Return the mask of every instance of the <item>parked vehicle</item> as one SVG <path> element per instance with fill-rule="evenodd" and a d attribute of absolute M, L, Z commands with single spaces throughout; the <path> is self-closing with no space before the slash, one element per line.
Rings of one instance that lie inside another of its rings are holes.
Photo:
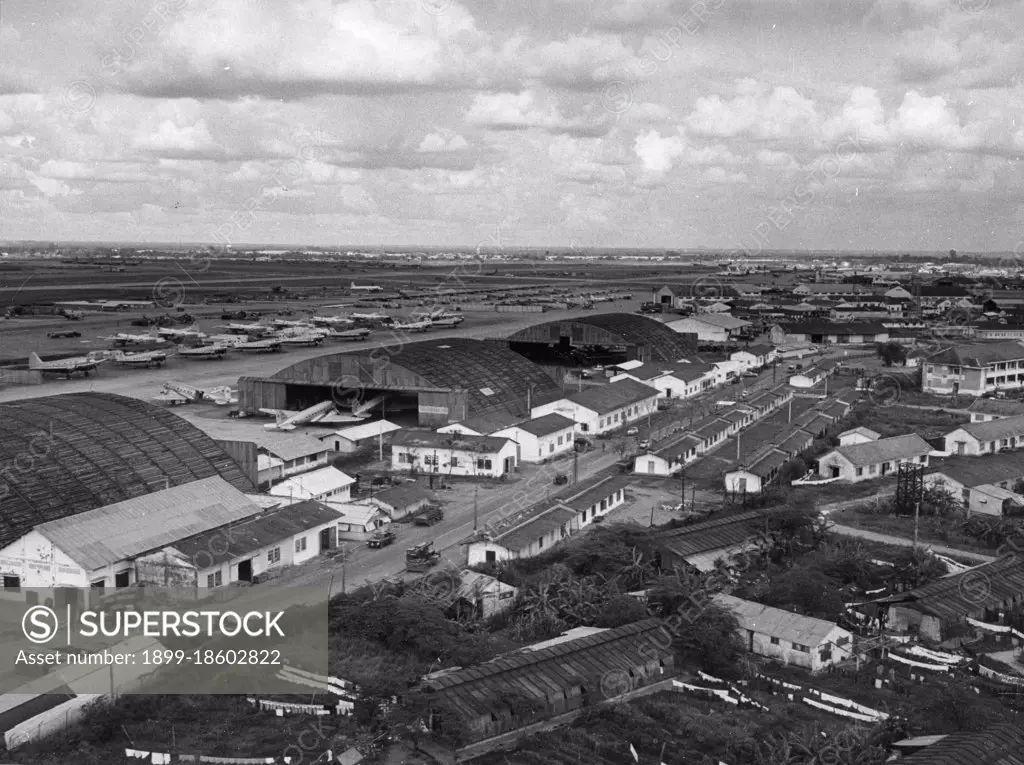
<path fill-rule="evenodd" d="M 555 476 L 554 483 L 556 485 L 564 485 L 568 483 L 568 477 L 565 473 L 560 473 Z"/>
<path fill-rule="evenodd" d="M 76 338 L 81 337 L 81 332 L 70 330 L 56 330 L 48 333 L 48 337 L 53 339 L 60 338 Z"/>
<path fill-rule="evenodd" d="M 442 506 L 437 504 L 429 504 L 413 516 L 412 520 L 415 525 L 431 526 L 443 520 L 444 514 Z"/>
<path fill-rule="evenodd" d="M 438 563 L 441 555 L 433 549 L 433 542 L 428 541 L 419 544 L 407 549 L 406 556 L 406 569 L 412 573 L 419 573 L 427 571 Z"/>
<path fill-rule="evenodd" d="M 639 429 L 636 427 L 631 427 L 627 429 L 626 434 L 628 436 L 634 436 L 639 434 Z"/>
<path fill-rule="evenodd" d="M 392 531 L 377 531 L 371 538 L 367 540 L 367 547 L 373 549 L 380 549 L 390 545 L 396 541 L 396 534 Z"/>

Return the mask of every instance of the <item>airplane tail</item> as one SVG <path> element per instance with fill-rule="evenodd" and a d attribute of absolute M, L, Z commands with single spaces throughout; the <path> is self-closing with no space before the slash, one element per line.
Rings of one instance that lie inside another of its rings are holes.
<path fill-rule="evenodd" d="M 276 423 L 279 427 L 283 423 L 288 419 L 288 415 L 287 415 L 282 412 L 278 412 L 276 415 Z"/>
<path fill-rule="evenodd" d="M 45 366 L 40 357 L 34 352 L 30 354 L 29 361 L 29 370 L 36 370 L 41 369 Z"/>

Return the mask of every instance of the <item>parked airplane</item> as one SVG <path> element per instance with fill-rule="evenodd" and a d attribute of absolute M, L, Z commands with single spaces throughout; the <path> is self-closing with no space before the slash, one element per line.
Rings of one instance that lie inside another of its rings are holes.
<path fill-rule="evenodd" d="M 314 316 L 309 320 L 313 325 L 318 326 L 331 327 L 350 326 L 355 323 L 352 319 L 338 316 Z"/>
<path fill-rule="evenodd" d="M 289 328 L 295 328 L 306 329 L 310 328 L 310 324 L 305 321 L 293 321 L 281 319 L 274 319 L 272 322 L 273 327 L 280 329 Z"/>
<path fill-rule="evenodd" d="M 170 381 L 165 382 L 160 392 L 154 398 L 154 400 L 167 402 L 172 406 L 180 404 L 197 403 L 203 400 L 205 396 L 205 392 L 195 387 L 180 383 Z"/>
<path fill-rule="evenodd" d="M 77 357 L 53 361 L 44 361 L 35 353 L 31 353 L 29 359 L 29 369 L 46 373 L 56 373 L 68 376 L 76 372 L 81 372 L 84 376 L 88 376 L 89 372 L 96 369 L 104 361 L 81 357 Z"/>
<path fill-rule="evenodd" d="M 233 323 L 225 325 L 220 325 L 220 328 L 225 329 L 229 334 L 244 335 L 252 335 L 261 336 L 270 332 L 271 328 L 265 325 L 254 323 L 245 324 L 241 323 Z"/>
<path fill-rule="evenodd" d="M 433 319 L 429 320 L 432 326 L 442 328 L 455 328 L 465 320 L 461 317 L 453 318 Z"/>
<path fill-rule="evenodd" d="M 275 423 L 264 425 L 265 429 L 272 430 L 288 431 L 295 430 L 299 425 L 312 424 L 329 424 L 359 422 L 367 419 L 370 415 L 345 415 L 337 412 L 333 401 L 326 401 L 298 412 L 288 410 L 260 409 L 261 413 L 268 414 L 277 418 Z"/>
<path fill-rule="evenodd" d="M 166 327 L 157 329 L 157 334 L 162 337 L 170 339 L 174 341 L 184 340 L 189 338 L 202 339 L 206 338 L 206 335 L 194 327 L 186 329 L 178 329 Z"/>
<path fill-rule="evenodd" d="M 390 317 L 384 314 L 376 313 L 351 313 L 351 319 L 359 321 L 380 322 L 390 320 Z"/>
<path fill-rule="evenodd" d="M 359 341 L 364 340 L 370 337 L 371 333 L 370 329 L 354 329 L 352 330 L 333 331 L 329 332 L 328 337 L 341 340 L 352 341 Z"/>
<path fill-rule="evenodd" d="M 383 287 L 375 285 L 357 286 L 355 282 L 351 282 L 350 288 L 352 291 L 376 293 L 383 292 Z"/>
<path fill-rule="evenodd" d="M 118 346 L 125 346 L 135 344 L 157 344 L 166 342 L 166 338 L 147 333 L 143 334 L 118 333 L 114 335 L 101 338 Z"/>
<path fill-rule="evenodd" d="M 427 332 L 431 327 L 433 323 L 429 320 L 425 320 L 423 321 L 416 321 L 405 324 L 392 324 L 391 329 L 400 331 L 411 332 Z"/>
<path fill-rule="evenodd" d="M 318 333 L 316 334 L 292 335 L 280 335 L 274 338 L 284 345 L 290 345 L 312 347 L 318 346 L 322 344 L 324 340 L 324 335 Z"/>
<path fill-rule="evenodd" d="M 222 406 L 238 403 L 237 390 L 233 389 L 228 386 L 219 386 L 206 391 L 204 395 L 204 400 L 209 400 L 217 405 Z"/>
<path fill-rule="evenodd" d="M 207 338 L 208 343 L 218 346 L 222 346 L 228 349 L 233 349 L 246 342 L 247 338 L 239 335 L 223 334 L 212 335 Z"/>
<path fill-rule="evenodd" d="M 274 338 L 241 343 L 236 346 L 236 349 L 247 352 L 276 352 L 281 350 L 281 339 Z"/>
<path fill-rule="evenodd" d="M 222 345 L 207 345 L 205 346 L 193 347 L 189 348 L 185 347 L 179 348 L 178 355 L 188 358 L 207 359 L 222 359 L 227 354 L 228 348 Z"/>
<path fill-rule="evenodd" d="M 120 365 L 155 367 L 163 366 L 169 355 L 162 351 L 155 351 L 135 353 L 126 353 L 120 349 L 111 351 L 92 351 L 88 357 L 103 361 L 112 361 Z"/>

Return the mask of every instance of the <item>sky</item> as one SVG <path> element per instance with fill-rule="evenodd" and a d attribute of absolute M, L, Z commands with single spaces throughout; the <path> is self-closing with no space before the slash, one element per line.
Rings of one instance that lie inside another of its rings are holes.
<path fill-rule="evenodd" d="M 310 244 L 713 248 L 755 253 L 775 249 L 1006 251 L 1024 247 L 1024 85 L 1024 0 L 249 0 L 0 0 L 0 240 Z"/>

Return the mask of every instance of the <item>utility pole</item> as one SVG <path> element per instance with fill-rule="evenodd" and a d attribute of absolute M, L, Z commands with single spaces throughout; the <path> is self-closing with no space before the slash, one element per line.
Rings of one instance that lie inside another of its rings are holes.
<path fill-rule="evenodd" d="M 578 483 L 578 465 L 579 453 L 574 444 L 573 451 L 573 484 Z"/>
<path fill-rule="evenodd" d="M 913 540 L 913 547 L 916 553 L 918 547 L 919 516 L 920 514 L 920 501 L 915 503 L 914 531 Z"/>
<path fill-rule="evenodd" d="M 478 529 L 478 495 L 479 483 L 475 483 L 474 488 L 474 508 L 473 527 L 474 531 Z"/>

